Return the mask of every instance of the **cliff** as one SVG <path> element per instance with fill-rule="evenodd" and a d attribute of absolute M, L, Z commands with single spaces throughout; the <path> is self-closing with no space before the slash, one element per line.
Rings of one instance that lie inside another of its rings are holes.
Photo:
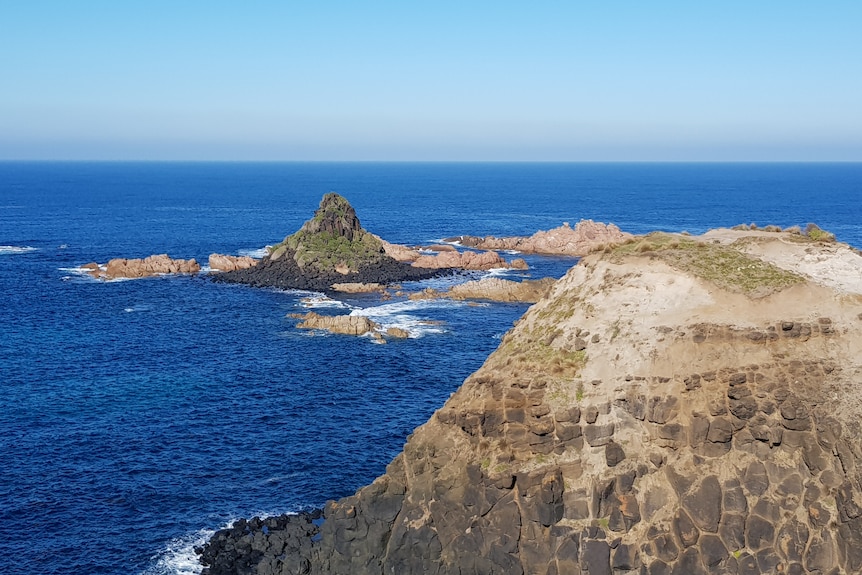
<path fill-rule="evenodd" d="M 516 323 L 498 348 L 429 421 L 417 429 L 381 477 L 352 496 L 327 505 L 319 529 L 307 515 L 268 520 L 272 526 L 243 522 L 216 534 L 202 554 L 212 573 L 344 573 L 657 574 L 862 573 L 862 393 L 859 386 L 862 369 L 862 257 L 848 246 L 791 236 L 722 230 L 698 238 L 653 234 L 586 256 Z"/>

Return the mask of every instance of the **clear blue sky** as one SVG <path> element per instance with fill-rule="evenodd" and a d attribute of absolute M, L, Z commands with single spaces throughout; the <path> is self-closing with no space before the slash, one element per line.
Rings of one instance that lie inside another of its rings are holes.
<path fill-rule="evenodd" d="M 217 160 L 752 160 L 862 160 L 862 1 L 723 1 L 467 2 L 195 1 L 0 0 L 0 159 Z"/>

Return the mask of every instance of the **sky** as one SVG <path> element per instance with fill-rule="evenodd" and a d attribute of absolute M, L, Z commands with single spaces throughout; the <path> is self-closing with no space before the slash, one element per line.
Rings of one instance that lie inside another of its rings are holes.
<path fill-rule="evenodd" d="M 454 161 L 862 161 L 862 1 L 706 1 L 447 1 L 197 1 L 0 0 L 0 160 Z"/>

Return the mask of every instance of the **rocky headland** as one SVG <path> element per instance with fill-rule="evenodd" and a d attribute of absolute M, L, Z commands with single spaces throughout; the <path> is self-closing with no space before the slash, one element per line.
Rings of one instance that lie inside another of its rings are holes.
<path fill-rule="evenodd" d="M 698 238 L 656 233 L 588 254 L 515 324 L 497 349 L 428 422 L 416 429 L 382 476 L 352 496 L 326 504 L 322 525 L 303 515 L 242 522 L 218 532 L 200 552 L 208 573 L 311 574 L 644 574 L 837 574 L 862 573 L 862 333 L 862 256 L 847 246 L 772 233 L 768 236 L 727 230 Z"/>
<path fill-rule="evenodd" d="M 264 258 L 251 267 L 223 272 L 213 276 L 214 281 L 242 283 L 260 287 L 272 287 L 328 291 L 333 284 L 356 283 L 376 283 L 383 284 L 425 279 L 441 274 L 439 270 L 415 267 L 388 256 L 380 239 L 363 229 L 354 209 L 344 197 L 334 193 L 327 193 L 312 217 L 296 232 L 271 248 Z"/>
<path fill-rule="evenodd" d="M 139 259 L 115 258 L 102 265 L 94 262 L 81 266 L 93 278 L 105 280 L 144 278 L 158 275 L 177 274 L 196 274 L 202 269 L 195 259 L 184 260 L 171 258 L 166 254 L 158 254 Z"/>
<path fill-rule="evenodd" d="M 445 241 L 473 248 L 487 250 L 512 250 L 527 254 L 563 255 L 570 256 L 583 256 L 598 248 L 620 243 L 632 237 L 632 235 L 621 231 L 616 225 L 597 222 L 590 220 L 580 220 L 573 229 L 566 221 L 562 226 L 546 231 L 539 231 L 528 237 L 520 236 L 499 238 L 492 236 L 458 236 L 447 238 Z"/>

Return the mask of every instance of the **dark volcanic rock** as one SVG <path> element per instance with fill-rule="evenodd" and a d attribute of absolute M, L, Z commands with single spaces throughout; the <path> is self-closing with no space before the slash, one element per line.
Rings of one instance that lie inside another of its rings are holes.
<path fill-rule="evenodd" d="M 201 575 L 264 575 L 286 573 L 307 573 L 310 566 L 307 556 L 312 546 L 312 538 L 319 532 L 316 522 L 321 516 L 320 511 L 293 515 L 284 515 L 262 519 L 256 517 L 250 520 L 240 519 L 230 527 L 217 531 L 203 547 L 194 548 L 201 562 L 205 567 Z"/>
<path fill-rule="evenodd" d="M 440 276 L 442 270 L 431 270 L 413 267 L 383 255 L 378 262 L 372 262 L 363 266 L 356 271 L 342 274 L 334 270 L 306 269 L 300 268 L 291 257 L 283 257 L 275 261 L 265 258 L 255 266 L 245 269 L 222 273 L 212 277 L 216 282 L 241 283 L 257 287 L 276 287 L 284 289 L 299 289 L 317 291 L 329 291 L 334 283 L 374 283 L 385 284 L 420 280 Z"/>
<path fill-rule="evenodd" d="M 353 208 L 341 195 L 330 193 L 324 196 L 312 219 L 308 220 L 301 229 L 271 249 L 269 254 L 252 267 L 218 274 L 212 278 L 218 282 L 241 283 L 257 287 L 327 291 L 336 283 L 375 283 L 384 284 L 425 279 L 441 275 L 441 270 L 414 267 L 407 263 L 399 262 L 385 254 L 381 241 L 363 229 Z"/>
<path fill-rule="evenodd" d="M 586 257 L 503 337 L 500 347 L 427 423 L 415 429 L 383 475 L 353 495 L 327 505 L 322 525 L 299 517 L 269 526 L 257 519 L 218 533 L 201 554 L 210 574 L 403 575 L 560 575 L 564 574 L 723 575 L 862 573 L 862 428 L 859 424 L 862 344 L 855 318 L 862 317 L 862 301 L 855 297 L 824 297 L 826 287 L 803 284 L 761 299 L 726 293 L 735 310 L 716 324 L 679 323 L 679 317 L 715 317 L 716 286 L 707 289 L 685 273 L 663 266 L 655 272 L 658 243 L 630 244 L 619 260 L 607 250 Z M 759 334 L 784 333 L 784 320 L 807 328 L 796 337 L 752 338 L 736 319 L 765 317 L 768 309 L 780 312 L 755 329 Z M 715 264 L 724 258 L 705 242 L 683 249 L 667 248 L 687 263 L 694 257 Z M 355 228 L 353 216 L 336 213 L 320 234 Z M 643 287 L 656 285 L 667 314 L 637 304 L 657 296 Z M 309 277 L 312 260 L 291 258 Z M 805 317 L 830 317 L 834 323 L 804 323 Z M 760 263 L 727 269 L 751 273 Z M 301 237 L 284 245 L 306 245 L 308 238 Z M 775 249 L 798 249 L 789 241 Z M 685 282 L 668 281 L 677 272 Z M 649 338 L 650 328 L 663 337 Z"/>

